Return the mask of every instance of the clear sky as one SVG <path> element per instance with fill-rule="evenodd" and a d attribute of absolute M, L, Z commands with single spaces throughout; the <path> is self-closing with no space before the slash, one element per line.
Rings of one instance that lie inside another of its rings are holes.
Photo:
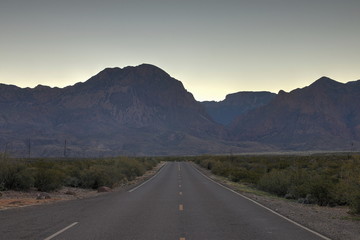
<path fill-rule="evenodd" d="M 281 89 L 287 91 L 308 85 L 322 76 L 327 76 L 341 82 L 351 81 L 360 79 L 360 0 L 142 0 L 0 0 L 0 83 L 12 84 L 24 87 L 33 87 L 39 84 L 62 87 L 85 81 L 107 67 L 116 67 L 135 66 L 144 63 L 154 64 L 182 82 L 187 90 L 193 93 L 197 100 L 223 100 L 226 94 L 241 91 L 257 91 L 264 90 L 277 92 Z"/>

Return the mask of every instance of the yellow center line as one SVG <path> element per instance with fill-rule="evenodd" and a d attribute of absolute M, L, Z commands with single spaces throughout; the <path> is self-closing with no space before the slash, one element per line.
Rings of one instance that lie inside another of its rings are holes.
<path fill-rule="evenodd" d="M 184 208 L 183 204 L 180 204 L 179 207 L 179 211 L 183 211 L 184 209 Z"/>

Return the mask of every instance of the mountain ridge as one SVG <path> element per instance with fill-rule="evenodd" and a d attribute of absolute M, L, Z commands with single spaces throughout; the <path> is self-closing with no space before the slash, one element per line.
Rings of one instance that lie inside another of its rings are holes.
<path fill-rule="evenodd" d="M 213 140 L 224 130 L 220 126 L 213 122 L 201 104 L 196 101 L 191 93 L 186 90 L 181 82 L 175 79 L 159 68 L 152 65 L 144 64 L 136 67 L 116 68 L 108 68 L 95 75 L 85 82 L 62 88 L 49 88 L 41 86 L 31 88 L 4 87 L 0 89 L 0 105 L 2 109 L 0 116 L 0 144 L 4 145 L 16 138 L 21 139 L 17 144 L 25 151 L 27 139 L 31 138 L 35 142 L 47 142 L 49 146 L 43 146 L 43 150 L 38 150 L 39 154 L 54 151 L 57 155 L 61 150 L 61 142 L 66 139 L 73 143 L 74 148 L 73 152 L 94 152 L 90 150 L 92 143 L 88 143 L 87 149 L 82 148 L 88 137 L 90 142 L 95 140 L 108 148 L 109 152 L 127 154 L 135 152 L 139 154 L 154 154 L 167 153 L 183 151 L 188 154 L 195 154 L 197 150 L 186 151 L 185 146 L 199 142 L 204 142 L 202 148 L 208 150 L 227 147 Z M 176 149 L 176 143 L 183 146 Z M 204 143 L 209 142 L 209 147 Z M 36 150 L 34 146 L 34 155 Z"/>
<path fill-rule="evenodd" d="M 340 83 L 328 78 L 321 78 L 312 84 L 301 89 L 297 89 L 288 93 L 280 92 L 270 104 L 255 110 L 251 112 L 247 115 L 239 118 L 231 124 L 232 139 L 239 141 L 244 139 L 266 143 L 277 144 L 280 148 L 290 150 L 310 150 L 315 148 L 323 150 L 340 150 L 347 149 L 351 142 L 359 142 L 360 131 L 360 109 L 356 103 L 360 101 L 360 82 L 349 84 Z"/>
<path fill-rule="evenodd" d="M 268 92 L 240 92 L 228 95 L 222 102 L 197 102 L 192 94 L 186 90 L 181 82 L 154 65 L 144 64 L 135 67 L 113 68 L 106 68 L 86 81 L 62 88 L 39 85 L 33 88 L 22 88 L 12 85 L 0 84 L 0 144 L 7 153 L 16 156 L 28 156 L 29 141 L 31 146 L 31 156 L 63 156 L 65 139 L 67 143 L 67 156 L 157 155 L 183 155 L 216 154 L 273 151 L 347 150 L 351 144 L 356 146 L 360 144 L 360 101 L 360 81 L 340 83 L 327 77 L 322 77 L 306 87 L 293 90 L 289 92 L 280 91 L 276 94 Z"/>

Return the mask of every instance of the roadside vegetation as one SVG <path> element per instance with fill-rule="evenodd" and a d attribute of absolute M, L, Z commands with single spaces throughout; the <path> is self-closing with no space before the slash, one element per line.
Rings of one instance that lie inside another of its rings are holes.
<path fill-rule="evenodd" d="M 53 191 L 64 186 L 96 189 L 101 186 L 115 187 L 125 182 L 130 181 L 143 174 L 157 165 L 158 161 L 154 158 L 149 158 L 145 157 L 141 158 L 117 157 L 118 158 L 100 159 L 18 159 L 4 158 L 0 159 L 0 191 L 9 190 L 27 190 L 34 188 L 40 191 Z"/>
<path fill-rule="evenodd" d="M 28 190 L 34 188 L 40 191 L 53 191 L 64 186 L 96 189 L 101 186 L 115 187 L 143 175 L 146 171 L 151 169 L 161 161 L 192 161 L 204 168 L 210 170 L 213 174 L 225 177 L 234 182 L 239 182 L 253 188 L 259 189 L 272 194 L 306 204 L 317 204 L 321 206 L 349 206 L 352 213 L 360 214 L 360 155 L 334 154 L 320 154 L 316 155 L 266 155 L 212 156 L 208 155 L 183 157 L 139 157 L 135 158 L 125 157 L 102 159 L 14 159 L 6 157 L 0 158 L 0 191 L 9 190 Z"/>
<path fill-rule="evenodd" d="M 352 213 L 360 214 L 360 155 L 324 155 L 296 156 L 289 156 L 277 155 L 267 156 L 263 155 L 251 156 L 204 156 L 184 158 L 183 160 L 189 160 L 193 161 L 202 167 L 212 171 L 213 174 L 225 177 L 234 182 L 240 182 L 278 196 L 289 199 L 293 199 L 301 203 L 310 204 L 317 204 L 321 206 L 342 206 L 346 205 L 350 207 Z"/>

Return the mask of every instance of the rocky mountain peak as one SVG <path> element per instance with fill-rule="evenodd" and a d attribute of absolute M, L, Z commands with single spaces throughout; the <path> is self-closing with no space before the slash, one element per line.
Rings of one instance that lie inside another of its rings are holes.
<path fill-rule="evenodd" d="M 331 88 L 338 87 L 343 84 L 325 76 L 323 76 L 310 85 L 309 87 L 318 88 Z"/>

